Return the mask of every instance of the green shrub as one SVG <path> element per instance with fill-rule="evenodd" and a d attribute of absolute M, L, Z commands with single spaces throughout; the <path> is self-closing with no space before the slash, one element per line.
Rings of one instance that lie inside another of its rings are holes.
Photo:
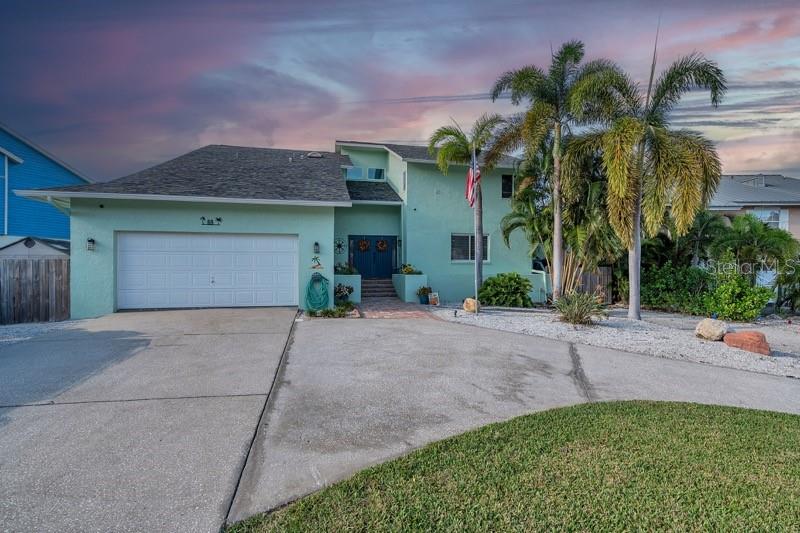
<path fill-rule="evenodd" d="M 522 307 L 526 308 L 534 306 L 529 294 L 532 289 L 532 284 L 530 280 L 517 273 L 501 273 L 486 279 L 479 290 L 478 299 L 482 305 L 487 306 L 514 307 Z"/>
<path fill-rule="evenodd" d="M 593 318 L 603 318 L 607 316 L 607 313 L 597 294 L 575 292 L 564 295 L 553 303 L 559 314 L 562 321 L 574 324 L 589 325 L 593 324 Z"/>
<path fill-rule="evenodd" d="M 334 308 L 328 308 L 317 311 L 309 311 L 310 315 L 315 317 L 330 318 L 344 318 L 354 307 L 354 303 L 347 301 L 338 303 Z"/>
<path fill-rule="evenodd" d="M 704 315 L 706 311 L 705 299 L 709 290 L 713 277 L 705 270 L 694 267 L 677 267 L 668 261 L 661 266 L 654 266 L 642 271 L 641 301 L 644 306 L 653 309 L 699 315 Z"/>
<path fill-rule="evenodd" d="M 774 293 L 771 289 L 764 287 L 752 286 L 746 277 L 738 272 L 738 270 L 733 269 L 729 272 L 721 271 L 715 275 L 715 289 L 705 296 L 705 307 L 708 314 L 716 313 L 719 319 L 737 321 L 751 321 L 757 318 Z"/>

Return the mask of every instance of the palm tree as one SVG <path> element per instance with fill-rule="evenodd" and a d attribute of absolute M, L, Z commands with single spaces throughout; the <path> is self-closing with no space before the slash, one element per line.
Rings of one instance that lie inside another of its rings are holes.
<path fill-rule="evenodd" d="M 552 280 L 554 301 L 559 298 L 562 286 L 563 252 L 563 224 L 561 178 L 561 163 L 565 136 L 570 133 L 570 125 L 578 123 L 569 106 L 574 87 L 580 81 L 603 73 L 614 65 L 605 60 L 597 60 L 581 65 L 584 55 L 584 44 L 579 41 L 568 41 L 554 54 L 548 71 L 532 65 L 507 72 L 498 79 L 491 90 L 493 101 L 508 92 L 513 104 L 517 105 L 524 101 L 529 105 L 527 111 L 512 116 L 501 130 L 487 154 L 487 160 L 496 162 L 503 154 L 522 149 L 537 151 L 545 138 L 551 139 L 553 165 L 552 184 L 553 223 L 552 228 Z M 594 117 L 588 112 L 581 117 L 581 122 L 590 122 Z"/>
<path fill-rule="evenodd" d="M 719 184 L 721 172 L 720 163 L 714 145 L 700 134 L 689 130 L 674 130 L 669 128 L 668 115 L 686 92 L 696 88 L 709 90 L 712 106 L 717 106 L 726 90 L 724 75 L 716 63 L 696 52 L 678 59 L 655 80 L 656 55 L 654 51 L 648 84 L 644 97 L 635 82 L 618 68 L 609 69 L 600 76 L 587 78 L 578 82 L 571 93 L 570 109 L 576 117 L 604 115 L 604 127 L 577 136 L 571 143 L 565 159 L 566 174 L 572 177 L 580 174 L 580 166 L 585 157 L 601 154 L 605 172 L 608 178 L 607 201 L 609 221 L 628 250 L 629 282 L 629 318 L 640 320 L 640 281 L 642 228 L 650 236 L 655 235 L 662 226 L 669 210 L 678 236 L 686 234 L 699 211 L 705 207 Z"/>
<path fill-rule="evenodd" d="M 584 271 L 595 271 L 602 262 L 615 262 L 623 249 L 618 239 L 608 223 L 605 208 L 605 178 L 599 170 L 600 164 L 598 160 L 594 164 L 595 171 L 587 171 L 582 182 L 572 189 L 570 195 L 565 196 L 563 208 L 564 213 L 563 226 L 565 266 L 562 273 L 562 283 L 565 294 L 577 289 Z M 553 229 L 552 204 L 546 180 L 548 153 L 539 152 L 539 156 L 529 154 L 520 169 L 517 187 L 511 203 L 511 211 L 501 221 L 501 231 L 507 246 L 514 231 L 523 231 L 530 245 L 530 255 L 536 255 L 542 250 L 548 264 L 552 264 L 552 241 Z M 545 143 L 542 150 L 548 150 L 549 146 Z"/>
<path fill-rule="evenodd" d="M 691 255 L 691 266 L 698 267 L 702 259 L 707 259 L 710 254 L 710 247 L 713 242 L 728 232 L 728 226 L 725 219 L 722 215 L 704 209 L 696 215 L 692 225 L 686 234 L 682 236 L 675 236 L 675 244 L 676 254 Z M 675 233 L 674 224 L 670 224 L 671 228 L 671 233 Z"/>
<path fill-rule="evenodd" d="M 739 265 L 749 265 L 751 282 L 755 282 L 758 272 L 762 270 L 780 270 L 780 262 L 792 260 L 797 257 L 800 252 L 800 244 L 788 231 L 770 226 L 751 214 L 734 216 L 730 228 L 715 239 L 710 246 L 712 254 L 717 257 L 721 257 L 725 252 L 730 251 Z"/>
<path fill-rule="evenodd" d="M 470 164 L 473 153 L 478 157 L 494 136 L 496 128 L 504 121 L 499 114 L 483 114 L 474 124 L 469 133 L 463 131 L 457 123 L 439 128 L 432 134 L 429 140 L 428 150 L 431 155 L 435 155 L 438 168 L 442 173 L 446 175 L 451 164 Z M 475 223 L 475 298 L 482 284 L 483 234 L 482 200 L 480 182 L 476 185 L 474 211 Z M 493 162 L 484 162 L 484 170 L 490 170 Z"/>

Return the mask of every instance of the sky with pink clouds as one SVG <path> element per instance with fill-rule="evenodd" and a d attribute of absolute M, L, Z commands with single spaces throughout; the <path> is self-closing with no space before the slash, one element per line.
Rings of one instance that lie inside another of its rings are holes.
<path fill-rule="evenodd" d="M 544 2 L 452 0 L 447 2 L 404 0 L 389 2 L 358 0 L 313 1 L 197 0 L 177 2 L 82 0 L 68 1 L 5 0 L 0 29 L 0 121 L 34 140 L 95 179 L 108 179 L 129 173 L 209 143 L 331 150 L 335 138 L 418 143 L 451 118 L 467 124 L 483 112 L 511 113 L 514 109 L 506 99 L 492 103 L 486 93 L 503 71 L 531 63 L 547 67 L 551 49 L 572 38 L 585 41 L 588 59 L 604 57 L 617 61 L 638 80 L 647 76 L 656 28 L 660 16 L 659 68 L 683 54 L 698 50 L 720 63 L 731 87 L 721 107 L 711 108 L 706 94 L 690 94 L 672 116 L 674 126 L 700 130 L 717 143 L 726 173 L 777 172 L 800 177 L 800 4 L 797 0 L 777 1 L 704 0 L 648 1 L 617 0 Z"/>

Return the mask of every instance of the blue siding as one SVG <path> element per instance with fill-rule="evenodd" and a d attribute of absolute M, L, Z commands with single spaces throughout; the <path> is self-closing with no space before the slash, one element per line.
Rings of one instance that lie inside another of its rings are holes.
<path fill-rule="evenodd" d="M 32 189 L 81 184 L 86 182 L 74 173 L 0 128 L 0 146 L 22 159 L 23 164 L 16 164 L 9 160 L 8 235 L 69 239 L 69 218 L 51 205 L 17 196 L 12 192 L 16 189 Z M 2 204 L 2 190 L 0 190 L 0 204 Z M 2 218 L 0 218 L 0 233 L 2 231 Z M 0 205 L 0 217 L 2 216 L 2 205 Z"/>

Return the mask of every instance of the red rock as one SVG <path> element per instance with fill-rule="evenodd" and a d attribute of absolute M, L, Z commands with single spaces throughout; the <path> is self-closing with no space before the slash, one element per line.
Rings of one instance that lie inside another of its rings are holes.
<path fill-rule="evenodd" d="M 723 340 L 726 345 L 744 350 L 769 356 L 771 352 L 770 347 L 763 333 L 755 331 L 739 331 L 725 334 Z"/>

